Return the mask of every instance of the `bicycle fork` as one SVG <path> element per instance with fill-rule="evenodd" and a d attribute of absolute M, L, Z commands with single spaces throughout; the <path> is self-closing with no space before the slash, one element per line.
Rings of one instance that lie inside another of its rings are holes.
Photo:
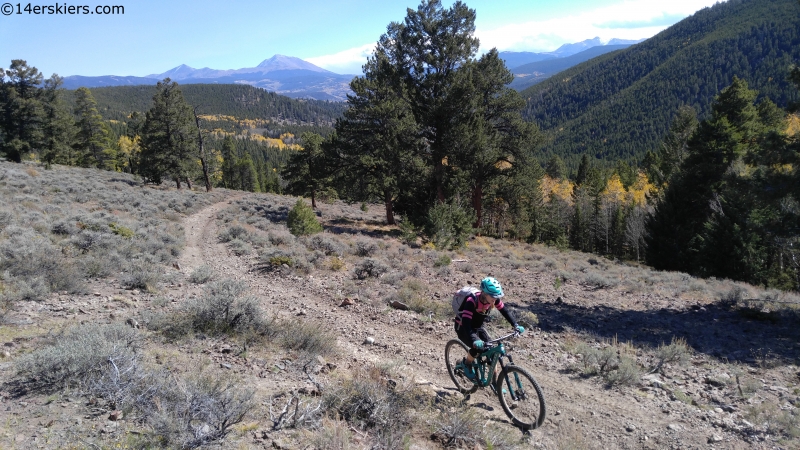
<path fill-rule="evenodd" d="M 499 360 L 500 368 L 500 373 L 504 374 L 503 379 L 498 382 L 498 387 L 502 388 L 503 380 L 505 383 L 513 401 L 520 401 L 525 394 L 519 379 L 519 375 L 515 372 L 513 373 L 514 379 L 514 385 L 506 372 L 504 375 L 505 364 L 504 366 L 502 359 Z M 507 355 L 510 365 L 513 365 L 513 360 L 511 356 Z M 497 392 L 497 387 L 492 386 L 496 394 Z"/>

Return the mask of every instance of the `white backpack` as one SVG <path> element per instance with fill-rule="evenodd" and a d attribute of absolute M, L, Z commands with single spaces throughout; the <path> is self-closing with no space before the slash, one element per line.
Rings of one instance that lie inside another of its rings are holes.
<path fill-rule="evenodd" d="M 471 295 L 476 295 L 481 291 L 474 287 L 469 286 L 465 286 L 461 288 L 461 289 L 454 293 L 452 301 L 452 307 L 455 314 L 458 314 L 461 306 L 465 298 Z"/>

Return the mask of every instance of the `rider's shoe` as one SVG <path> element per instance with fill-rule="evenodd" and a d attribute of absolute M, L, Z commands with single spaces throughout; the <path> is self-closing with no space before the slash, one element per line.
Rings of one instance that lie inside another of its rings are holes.
<path fill-rule="evenodd" d="M 467 363 L 465 358 L 457 364 L 462 368 L 464 374 L 467 378 L 473 382 L 477 380 L 476 364 Z"/>

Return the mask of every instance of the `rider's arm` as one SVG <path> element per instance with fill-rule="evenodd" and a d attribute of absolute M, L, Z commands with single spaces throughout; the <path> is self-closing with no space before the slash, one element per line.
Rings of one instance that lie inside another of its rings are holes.
<path fill-rule="evenodd" d="M 517 327 L 517 323 L 513 316 L 508 308 L 505 308 L 505 306 L 501 299 L 497 299 L 495 302 L 495 306 L 504 318 L 510 323 L 512 327 Z"/>

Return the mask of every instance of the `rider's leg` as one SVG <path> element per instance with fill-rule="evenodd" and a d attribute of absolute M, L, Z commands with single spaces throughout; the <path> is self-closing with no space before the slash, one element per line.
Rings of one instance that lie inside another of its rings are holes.
<path fill-rule="evenodd" d="M 476 358 L 480 353 L 480 351 L 471 347 L 470 350 L 465 360 L 468 364 L 473 364 Z M 485 342 L 488 342 L 490 339 L 489 335 L 483 327 L 476 329 L 479 338 Z"/>

